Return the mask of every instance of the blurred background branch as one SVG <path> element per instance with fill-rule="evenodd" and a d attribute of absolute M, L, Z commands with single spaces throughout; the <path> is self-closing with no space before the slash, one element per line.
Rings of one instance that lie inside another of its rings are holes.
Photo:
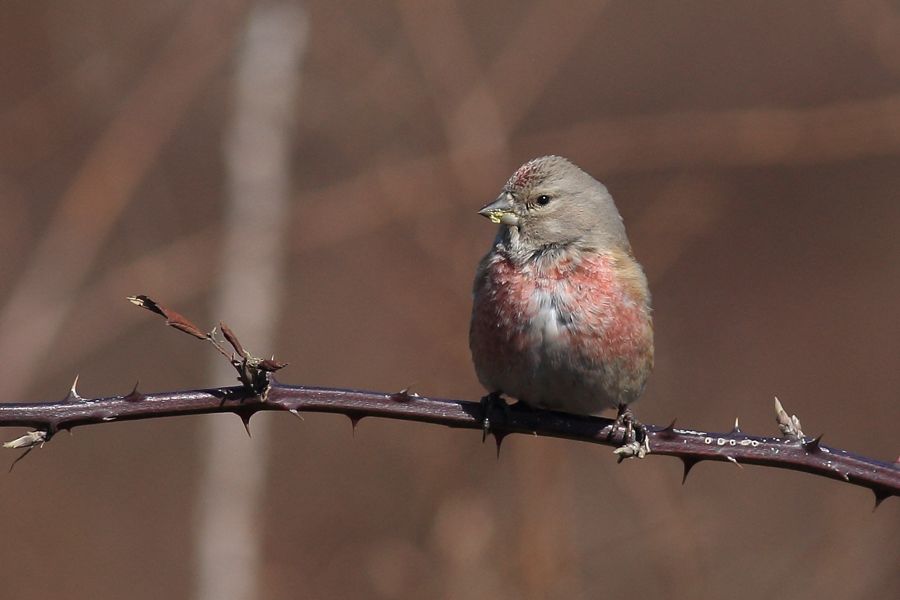
<path fill-rule="evenodd" d="M 228 202 L 226 206 L 217 288 L 213 302 L 214 309 L 247 335 L 247 341 L 257 348 L 274 348 L 283 305 L 288 226 L 290 219 L 291 172 L 290 158 L 303 55 L 307 46 L 308 16 L 298 2 L 274 1 L 258 3 L 250 12 L 237 55 L 232 97 L 232 114 L 224 142 Z M 262 421 L 257 431 L 258 440 L 251 452 L 244 436 L 222 421 L 209 420 L 198 448 L 206 456 L 196 501 L 196 589 L 194 597 L 200 600 L 247 600 L 264 597 L 262 585 L 263 544 L 262 514 L 269 471 L 267 421 Z M 210 360 L 211 377 L 218 380 L 234 375 L 225 361 Z"/>

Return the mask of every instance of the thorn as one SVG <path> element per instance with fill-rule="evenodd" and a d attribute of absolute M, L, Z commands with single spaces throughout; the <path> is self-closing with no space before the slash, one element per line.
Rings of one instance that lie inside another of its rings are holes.
<path fill-rule="evenodd" d="M 391 399 L 397 402 L 405 403 L 409 402 L 412 398 L 409 393 L 409 387 L 408 387 L 390 395 Z"/>
<path fill-rule="evenodd" d="M 820 449 L 820 441 L 824 434 L 821 434 L 815 438 L 801 441 L 801 443 L 804 449 L 809 453 L 817 453 Z"/>
<path fill-rule="evenodd" d="M 146 398 L 145 395 L 138 391 L 139 381 L 137 381 L 134 386 L 132 390 L 128 395 L 124 396 L 124 400 L 128 402 L 136 402 L 144 400 Z"/>
<path fill-rule="evenodd" d="M 731 432 L 733 434 L 742 433 L 742 432 L 739 425 L 739 418 L 737 417 L 736 416 L 733 428 Z"/>
<path fill-rule="evenodd" d="M 657 433 L 663 437 L 670 437 L 674 435 L 674 427 L 677 419 L 673 419 L 667 426 L 659 430 Z"/>
<path fill-rule="evenodd" d="M 734 457 L 728 456 L 726 455 L 725 457 L 727 460 L 735 465 L 740 468 L 743 469 L 743 467 Z"/>
<path fill-rule="evenodd" d="M 690 458 L 682 458 L 683 466 L 683 475 L 682 484 L 683 486 L 690 472 L 697 463 L 700 462 L 698 459 Z"/>
<path fill-rule="evenodd" d="M 508 433 L 496 431 L 491 432 L 494 437 L 496 445 L 496 456 L 499 461 L 500 455 L 501 445 L 503 441 L 507 434 Z"/>
<path fill-rule="evenodd" d="M 303 422 L 305 420 L 298 409 L 289 409 L 289 412 L 294 415 Z"/>
<path fill-rule="evenodd" d="M 885 499 L 891 496 L 890 492 L 881 488 L 880 490 L 873 490 L 875 497 L 875 503 L 873 509 L 873 513 Z"/>
<path fill-rule="evenodd" d="M 66 396 L 63 400 L 63 402 L 81 401 L 84 399 L 77 393 L 77 384 L 79 379 L 79 375 L 76 375 L 70 390 Z"/>
<path fill-rule="evenodd" d="M 351 422 L 352 430 L 354 438 L 355 437 L 357 426 L 364 416 L 358 413 L 348 413 L 347 415 Z"/>
<path fill-rule="evenodd" d="M 248 437 L 252 438 L 250 427 L 250 421 L 252 417 L 255 413 L 251 411 L 242 410 L 234 413 L 240 417 Z"/>

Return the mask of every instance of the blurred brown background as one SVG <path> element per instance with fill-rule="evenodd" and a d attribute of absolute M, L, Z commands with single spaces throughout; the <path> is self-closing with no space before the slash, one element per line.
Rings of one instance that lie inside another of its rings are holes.
<path fill-rule="evenodd" d="M 246 345 L 291 362 L 281 379 L 292 382 L 478 399 L 481 393 L 466 347 L 471 275 L 495 232 L 476 212 L 520 162 L 539 154 L 565 154 L 608 185 L 617 201 L 654 292 L 658 363 L 637 414 L 648 422 L 727 431 L 738 415 L 746 432 L 774 434 L 773 395 L 831 444 L 890 461 L 896 457 L 900 372 L 900 5 L 896 2 L 632 2 L 470 1 L 140 2 L 9 1 L 0 6 L 0 370 L 6 402 L 61 399 L 77 373 L 82 395 L 125 394 L 138 379 L 144 391 L 231 384 L 231 376 L 212 369 L 213 353 L 123 301 L 127 294 L 148 293 L 209 326 L 221 318 L 237 327 Z M 662 457 L 616 465 L 608 447 L 526 437 L 509 438 L 499 462 L 475 432 L 365 419 L 353 436 L 346 417 L 262 415 L 253 420 L 263 433 L 248 441 L 237 418 L 223 416 L 112 424 L 61 435 L 0 479 L 0 598 L 226 598 L 200 576 L 250 578 L 226 587 L 245 598 L 759 598 L 896 598 L 900 592 L 899 503 L 890 499 L 874 514 L 870 492 L 789 471 L 701 463 L 682 488 L 680 463 Z M 209 488 L 212 429 L 226 432 L 225 485 Z M 250 521 L 204 521 L 217 505 L 248 496 Z M 245 534 L 235 545 L 247 555 L 216 558 L 200 547 L 224 548 L 231 529 Z M 273 201 L 234 212 L 231 201 L 252 187 Z M 235 266 L 257 247 L 276 256 Z M 270 279 L 253 278 L 262 263 Z"/>

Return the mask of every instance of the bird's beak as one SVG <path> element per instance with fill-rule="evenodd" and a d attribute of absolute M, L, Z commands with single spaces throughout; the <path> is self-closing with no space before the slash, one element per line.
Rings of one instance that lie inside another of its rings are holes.
<path fill-rule="evenodd" d="M 508 192 L 503 192 L 496 200 L 480 209 L 479 214 L 488 218 L 494 223 L 512 226 L 517 225 L 519 220 L 514 211 L 512 195 Z"/>

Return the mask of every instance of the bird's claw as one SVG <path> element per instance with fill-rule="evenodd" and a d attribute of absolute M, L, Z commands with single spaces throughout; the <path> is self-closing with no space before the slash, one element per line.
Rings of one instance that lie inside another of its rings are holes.
<path fill-rule="evenodd" d="M 621 405 L 616 418 L 610 430 L 610 437 L 624 425 L 625 431 L 623 438 L 623 445 L 614 451 L 620 462 L 626 458 L 635 457 L 641 459 L 650 453 L 649 438 L 648 431 L 645 425 L 636 420 L 628 405 Z"/>
<path fill-rule="evenodd" d="M 614 450 L 614 454 L 617 456 L 619 464 L 620 463 L 627 458 L 636 458 L 641 459 L 650 453 L 649 441 L 647 436 L 644 436 L 642 441 L 639 442 L 636 440 L 629 442 Z"/>

